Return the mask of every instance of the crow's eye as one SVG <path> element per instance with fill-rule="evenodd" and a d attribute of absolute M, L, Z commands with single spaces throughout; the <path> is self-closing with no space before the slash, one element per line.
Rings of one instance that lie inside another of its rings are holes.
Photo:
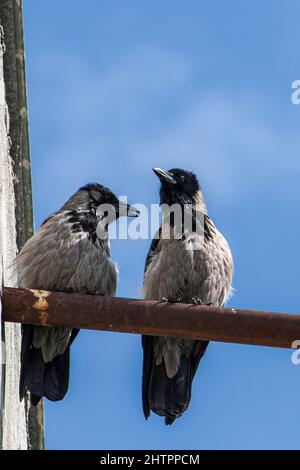
<path fill-rule="evenodd" d="M 105 212 L 101 215 L 100 219 L 102 220 L 108 216 L 108 211 L 103 211 Z"/>
<path fill-rule="evenodd" d="M 180 176 L 179 178 L 179 182 L 182 183 L 184 183 L 185 179 L 184 176 Z"/>
<path fill-rule="evenodd" d="M 90 209 L 90 211 L 91 215 L 95 216 L 96 214 L 96 209 L 93 205 Z"/>

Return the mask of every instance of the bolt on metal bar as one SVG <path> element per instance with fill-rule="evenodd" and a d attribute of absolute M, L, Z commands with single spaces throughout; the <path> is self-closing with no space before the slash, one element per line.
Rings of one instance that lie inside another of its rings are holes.
<path fill-rule="evenodd" d="M 39 290 L 4 288 L 2 302 L 4 321 L 46 326 L 66 326 L 83 329 L 100 330 L 160 336 L 168 336 L 224 342 L 287 348 L 292 348 L 292 344 L 295 340 L 300 339 L 300 315 L 283 313 L 227 308 L 219 308 L 212 306 L 197 306 L 179 303 L 175 304 L 155 301 L 144 300 L 115 298 L 107 296 L 53 292 Z"/>

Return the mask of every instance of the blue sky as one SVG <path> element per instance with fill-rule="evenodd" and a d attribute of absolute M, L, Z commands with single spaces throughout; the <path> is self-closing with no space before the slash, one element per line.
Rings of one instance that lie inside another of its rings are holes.
<path fill-rule="evenodd" d="M 35 221 L 36 227 L 85 182 L 97 181 L 108 186 L 119 195 L 127 194 L 130 202 L 155 203 L 158 199 L 158 183 L 151 171 L 152 166 L 167 168 L 178 166 L 195 171 L 200 179 L 211 216 L 229 241 L 235 258 L 235 295 L 230 302 L 231 306 L 299 313 L 300 298 L 299 281 L 300 250 L 299 179 L 300 107 L 291 103 L 291 82 L 300 78 L 297 48 L 300 40 L 299 19 L 300 7 L 298 0 L 269 0 L 246 2 L 238 0 L 139 1 L 135 0 L 54 0 L 50 1 L 24 0 L 24 11 Z M 215 343 L 211 344 L 194 381 L 192 402 L 188 412 L 170 428 L 155 414 L 145 423 L 140 401 L 142 351 L 139 336 L 82 331 L 73 346 L 70 391 L 63 402 L 46 404 L 46 448 L 51 449 L 277 449 L 300 449 L 298 432 L 300 368 L 292 365 L 289 350 Z M 112 242 L 112 254 L 120 269 L 119 296 L 140 297 L 144 262 L 149 244 L 147 240 L 117 240 Z"/>

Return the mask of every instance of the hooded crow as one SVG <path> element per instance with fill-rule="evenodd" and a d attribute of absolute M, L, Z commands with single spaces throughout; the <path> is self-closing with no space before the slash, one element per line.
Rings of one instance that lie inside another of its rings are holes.
<path fill-rule="evenodd" d="M 162 210 L 162 223 L 157 235 L 153 240 L 146 261 L 144 276 L 144 298 L 153 300 L 180 301 L 186 303 L 207 304 L 221 307 L 230 295 L 233 272 L 233 260 L 229 246 L 208 215 L 206 204 L 196 176 L 193 172 L 177 169 L 166 171 L 154 167 L 154 172 L 161 182 L 160 195 L 160 202 Z M 144 415 L 147 420 L 151 411 L 165 418 L 165 423 L 169 425 L 182 415 L 190 404 L 192 383 L 200 361 L 209 345 L 207 341 L 163 337 L 143 336 L 142 341 L 144 353 L 142 394 Z"/>
<path fill-rule="evenodd" d="M 24 246 L 16 258 L 14 265 L 17 271 L 19 287 L 25 288 L 115 296 L 117 284 L 117 268 L 111 257 L 108 229 L 109 224 L 121 216 L 137 216 L 138 212 L 135 208 L 122 202 L 107 188 L 99 184 L 88 184 L 77 191 L 60 209 L 45 220 L 38 231 Z M 43 396 L 53 401 L 63 400 L 68 388 L 69 378 L 70 346 L 80 330 L 67 327 L 53 327 L 22 325 L 22 336 L 20 388 L 20 400 L 24 397 L 25 387 L 30 391 L 32 404 L 36 406 Z"/>

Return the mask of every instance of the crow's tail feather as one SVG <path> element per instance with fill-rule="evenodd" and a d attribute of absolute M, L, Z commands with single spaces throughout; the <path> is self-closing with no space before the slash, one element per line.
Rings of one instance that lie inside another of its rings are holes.
<path fill-rule="evenodd" d="M 20 399 L 24 398 L 25 386 L 30 392 L 32 405 L 36 406 L 44 395 L 51 401 L 58 401 L 63 399 L 67 392 L 69 381 L 70 353 L 70 346 L 77 335 L 79 331 L 74 329 L 71 336 L 70 342 L 63 354 L 57 355 L 51 362 L 45 363 L 43 357 L 41 348 L 35 348 L 32 346 L 33 326 L 29 325 L 23 326 L 22 348 L 21 359 L 20 394 Z"/>
<path fill-rule="evenodd" d="M 177 373 L 173 378 L 169 378 L 167 375 L 164 363 L 159 366 L 155 366 L 153 367 L 149 393 L 150 408 L 159 415 L 165 417 L 165 424 L 169 425 L 173 423 L 175 419 L 180 417 L 188 407 L 191 399 L 191 389 L 193 377 L 190 362 L 190 357 L 182 357 L 179 369 Z"/>
<path fill-rule="evenodd" d="M 191 397 L 192 382 L 200 361 L 204 354 L 208 345 L 208 341 L 193 341 L 189 351 L 183 352 L 178 370 L 175 376 L 171 378 L 167 377 L 166 368 L 164 362 L 159 365 L 155 364 L 153 352 L 153 338 L 145 337 L 143 339 L 144 353 L 143 396 L 144 412 L 146 409 L 145 418 L 149 416 L 151 410 L 161 416 L 165 417 L 165 424 L 170 425 L 185 412 L 189 405 Z"/>

